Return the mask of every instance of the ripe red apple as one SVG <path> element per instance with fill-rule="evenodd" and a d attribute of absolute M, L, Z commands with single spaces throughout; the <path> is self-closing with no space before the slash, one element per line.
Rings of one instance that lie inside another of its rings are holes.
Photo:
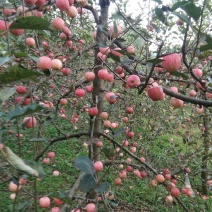
<path fill-rule="evenodd" d="M 107 55 L 107 57 L 110 52 L 110 47 L 99 47 L 99 51 L 104 55 Z"/>
<path fill-rule="evenodd" d="M 62 72 L 64 76 L 68 76 L 72 73 L 71 72 L 70 68 L 62 68 L 61 71 Z"/>
<path fill-rule="evenodd" d="M 122 184 L 122 182 L 121 178 L 116 178 L 114 182 L 116 186 L 117 184 L 118 186 Z"/>
<path fill-rule="evenodd" d="M 101 79 L 106 80 L 108 74 L 108 70 L 106 69 L 102 69 L 98 71 L 98 77 Z"/>
<path fill-rule="evenodd" d="M 103 163 L 100 161 L 96 161 L 94 164 L 94 170 L 97 172 L 99 172 L 103 170 Z"/>
<path fill-rule="evenodd" d="M 21 186 L 19 185 L 17 185 L 11 181 L 10 180 L 9 187 L 9 191 L 14 192 L 16 192 L 20 190 L 21 188 Z"/>
<path fill-rule="evenodd" d="M 107 59 L 107 56 L 102 54 L 100 51 L 97 55 L 97 58 L 99 58 L 104 61 Z"/>
<path fill-rule="evenodd" d="M 53 175 L 54 177 L 58 177 L 60 173 L 58 172 L 60 171 L 55 170 L 54 172 L 53 170 Z"/>
<path fill-rule="evenodd" d="M 52 27 L 57 30 L 62 30 L 65 25 L 65 23 L 63 19 L 61 18 L 57 17 L 53 19 L 52 23 Z"/>
<path fill-rule="evenodd" d="M 199 115 L 200 114 L 204 113 L 204 107 L 203 106 L 201 107 L 196 107 L 196 111 Z"/>
<path fill-rule="evenodd" d="M 157 176 L 156 174 L 156 181 L 159 183 L 163 183 L 165 180 L 164 176 L 162 174 L 158 174 Z"/>
<path fill-rule="evenodd" d="M 27 181 L 27 178 L 23 176 L 23 178 L 22 176 L 19 180 L 19 184 L 24 185 L 26 185 Z"/>
<path fill-rule="evenodd" d="M 181 63 L 181 56 L 179 54 L 175 53 L 167 55 L 164 57 L 163 56 L 163 60 L 162 65 L 165 70 L 169 72 L 176 71 L 179 69 L 180 69 Z"/>
<path fill-rule="evenodd" d="M 200 78 L 202 77 L 203 73 L 201 69 L 195 68 L 191 70 L 193 71 L 193 73 Z"/>
<path fill-rule="evenodd" d="M 85 79 L 88 81 L 93 81 L 95 78 L 95 74 L 92 72 L 86 72 L 85 75 Z"/>
<path fill-rule="evenodd" d="M 127 107 L 125 111 L 126 111 L 127 114 L 132 114 L 134 110 L 132 107 Z"/>
<path fill-rule="evenodd" d="M 158 184 L 156 180 L 152 180 L 151 183 L 153 187 L 157 187 Z"/>
<path fill-rule="evenodd" d="M 100 118 L 104 119 L 102 120 L 107 120 L 109 115 L 107 112 L 103 112 L 100 114 Z"/>
<path fill-rule="evenodd" d="M 133 169 L 132 166 L 127 166 L 126 169 L 127 172 L 132 172 Z"/>
<path fill-rule="evenodd" d="M 50 209 L 52 210 L 49 212 L 60 212 L 60 208 L 58 207 L 54 207 Z"/>
<path fill-rule="evenodd" d="M 89 85 L 87 86 L 86 87 L 86 92 L 88 93 L 92 93 L 93 91 L 93 87 Z"/>
<path fill-rule="evenodd" d="M 133 138 L 134 136 L 134 132 L 128 132 L 127 135 L 128 138 Z"/>
<path fill-rule="evenodd" d="M 67 15 L 68 16 L 71 18 L 75 18 L 78 14 L 78 12 L 77 8 L 73 5 L 71 5 L 68 10 L 65 11 L 65 12 Z"/>
<path fill-rule="evenodd" d="M 171 204 L 173 201 L 173 197 L 171 195 L 167 195 L 169 196 L 166 196 L 165 200 L 166 202 Z"/>
<path fill-rule="evenodd" d="M 16 10 L 11 8 L 4 8 L 2 12 L 3 12 L 3 15 L 7 17 L 11 15 L 16 13 Z M 0 23 L 0 25 L 1 25 L 1 24 Z"/>
<path fill-rule="evenodd" d="M 180 196 L 180 190 L 178 188 L 174 187 L 175 188 L 172 188 L 170 192 L 173 197 L 176 197 Z"/>
<path fill-rule="evenodd" d="M 125 69 L 121 66 L 118 66 L 116 69 L 116 73 L 118 74 L 122 74 L 124 70 Z"/>
<path fill-rule="evenodd" d="M 96 207 L 94 203 L 90 203 L 86 205 L 86 212 L 95 212 L 96 211 Z"/>
<path fill-rule="evenodd" d="M 178 88 L 176 87 L 170 87 L 170 90 L 173 92 L 178 93 Z"/>
<path fill-rule="evenodd" d="M 52 69 L 57 70 L 61 70 L 63 66 L 62 62 L 58 59 L 54 59 L 51 61 L 51 65 Z"/>
<path fill-rule="evenodd" d="M 19 94 L 25 94 L 27 90 L 25 86 L 17 86 L 16 88 L 16 92 Z"/>
<path fill-rule="evenodd" d="M 208 92 L 206 92 L 206 99 L 211 99 L 212 97 L 212 93 Z"/>
<path fill-rule="evenodd" d="M 5 34 L 6 30 L 6 26 L 5 21 L 1 20 L 0 21 L 0 29 L 2 32 L 1 31 L 0 35 Z"/>
<path fill-rule="evenodd" d="M 174 97 L 172 97 L 170 102 L 172 107 L 177 108 L 182 107 L 184 103 L 183 101 Z"/>
<path fill-rule="evenodd" d="M 117 95 L 116 97 L 115 93 L 111 92 L 109 92 L 105 94 L 105 98 L 110 104 L 114 104 L 117 100 Z"/>
<path fill-rule="evenodd" d="M 103 146 L 103 142 L 102 141 L 98 141 L 95 143 L 97 147 L 102 147 Z"/>
<path fill-rule="evenodd" d="M 153 87 L 148 90 L 148 94 L 149 98 L 150 98 L 154 101 L 158 101 L 162 99 L 163 98 L 163 94 L 164 94 L 163 90 L 161 86 L 156 86 L 158 87 Z"/>
<path fill-rule="evenodd" d="M 116 26 L 116 31 L 115 29 L 116 33 L 114 32 L 115 26 L 111 25 L 109 29 L 109 35 L 113 38 L 114 37 L 118 38 L 122 32 L 122 30 L 121 26 L 117 25 Z"/>
<path fill-rule="evenodd" d="M 166 180 L 170 180 L 171 179 L 171 175 L 169 174 L 165 174 L 165 178 Z"/>
<path fill-rule="evenodd" d="M 39 62 L 37 63 L 37 67 L 41 69 L 42 70 L 50 69 L 52 65 L 51 59 L 49 57 L 45 56 L 41 56 L 39 59 Z"/>
<path fill-rule="evenodd" d="M 10 195 L 10 199 L 13 200 L 16 198 L 16 193 L 13 193 Z"/>
<path fill-rule="evenodd" d="M 60 98 L 60 104 L 62 105 L 66 105 L 68 102 L 66 98 L 62 98 L 61 100 Z"/>
<path fill-rule="evenodd" d="M 49 152 L 48 154 L 48 158 L 53 159 L 55 157 L 55 153 L 53 152 Z"/>
<path fill-rule="evenodd" d="M 136 86 L 140 85 L 140 78 L 136 75 L 131 75 L 127 78 L 127 82 L 126 82 L 128 87 L 131 88 L 138 87 Z"/>
<path fill-rule="evenodd" d="M 20 36 L 24 33 L 24 29 L 10 29 L 10 27 L 12 23 L 13 22 L 9 23 L 7 24 L 9 25 L 7 25 L 9 29 L 10 33 L 11 33 L 16 36 Z M 27 9 L 28 9 L 28 8 L 27 7 Z"/>
<path fill-rule="evenodd" d="M 116 56 L 119 57 L 123 56 L 122 55 L 119 51 L 122 49 L 120 48 L 113 48 L 115 49 L 111 49 L 111 53 Z"/>
<path fill-rule="evenodd" d="M 45 164 L 49 164 L 50 160 L 49 158 L 45 158 L 41 161 Z"/>
<path fill-rule="evenodd" d="M 88 112 L 90 116 L 96 116 L 98 114 L 98 110 L 97 107 L 91 107 L 93 108 L 89 108 Z"/>
<path fill-rule="evenodd" d="M 51 202 L 49 197 L 45 196 L 43 198 L 42 196 L 39 200 L 39 203 L 42 208 L 48 208 L 49 207 Z"/>
<path fill-rule="evenodd" d="M 25 117 L 22 122 L 26 128 L 32 128 L 36 126 L 37 122 L 35 117 Z"/>
<path fill-rule="evenodd" d="M 34 38 L 26 38 L 26 44 L 31 47 L 34 46 L 35 46 L 36 42 L 35 42 Z"/>
<path fill-rule="evenodd" d="M 105 128 L 106 127 L 110 127 L 111 126 L 111 122 L 109 120 L 105 120 L 104 123 Z"/>
<path fill-rule="evenodd" d="M 130 55 L 131 54 L 135 53 L 135 49 L 134 46 L 131 45 L 127 47 L 127 51 Z"/>
<path fill-rule="evenodd" d="M 75 95 L 78 97 L 83 97 L 85 95 L 85 91 L 82 89 L 79 89 L 75 90 Z"/>
<path fill-rule="evenodd" d="M 189 96 L 194 97 L 198 94 L 197 93 L 195 90 L 191 90 L 189 93 Z"/>
<path fill-rule="evenodd" d="M 126 179 L 127 177 L 127 172 L 124 170 L 123 170 L 119 172 L 119 177 L 122 179 Z"/>
<path fill-rule="evenodd" d="M 122 120 L 125 124 L 126 123 L 129 121 L 128 117 L 123 117 Z"/>
<path fill-rule="evenodd" d="M 78 14 L 82 15 L 85 14 L 85 9 L 81 7 L 77 7 Z"/>
<path fill-rule="evenodd" d="M 140 174 L 142 178 L 146 178 L 147 176 L 147 172 L 143 171 L 141 171 Z"/>
<path fill-rule="evenodd" d="M 112 73 L 108 73 L 105 80 L 109 82 L 113 82 L 114 80 L 114 75 Z"/>
<path fill-rule="evenodd" d="M 69 8 L 69 1 L 67 0 L 56 0 L 56 7 L 62 11 L 68 10 Z"/>

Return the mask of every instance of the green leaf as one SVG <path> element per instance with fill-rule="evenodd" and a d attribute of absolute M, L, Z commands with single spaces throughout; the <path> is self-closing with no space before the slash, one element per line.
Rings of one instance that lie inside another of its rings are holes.
<path fill-rule="evenodd" d="M 124 20 L 124 17 L 119 13 L 121 12 L 117 11 L 116 12 L 112 14 L 110 19 L 111 19 L 118 20 L 116 19 L 120 20 Z"/>
<path fill-rule="evenodd" d="M 99 48 L 100 47 L 103 47 L 104 48 L 109 46 L 103 43 L 98 43 Z"/>
<path fill-rule="evenodd" d="M 0 102 L 3 101 L 7 100 L 16 92 L 16 88 L 14 87 L 4 87 L 4 88 L 0 90 Z"/>
<path fill-rule="evenodd" d="M 125 65 L 129 65 L 133 63 L 134 63 L 134 61 L 130 59 L 126 59 L 126 60 L 121 61 L 121 64 Z"/>
<path fill-rule="evenodd" d="M 25 161 L 25 163 L 33 169 L 35 169 L 37 171 L 40 178 L 44 178 L 42 177 L 46 174 L 43 168 L 39 163 L 29 160 L 30 161 Z"/>
<path fill-rule="evenodd" d="M 33 80 L 35 80 L 34 77 L 42 76 L 43 75 L 39 72 L 36 72 L 28 69 L 17 66 L 13 66 L 7 71 L 3 73 L 0 73 L 0 83 L 5 84 L 7 84 L 16 81 L 29 78 Z"/>
<path fill-rule="evenodd" d="M 113 29 L 114 37 L 116 37 L 118 32 L 118 30 L 115 20 L 113 23 Z"/>
<path fill-rule="evenodd" d="M 108 58 L 110 58 L 117 62 L 120 62 L 120 57 L 117 56 L 111 53 L 109 53 Z M 118 50 L 117 52 L 119 52 Z"/>
<path fill-rule="evenodd" d="M 160 0 L 153 0 L 159 4 L 162 4 L 162 1 Z"/>
<path fill-rule="evenodd" d="M 191 2 L 182 6 L 181 7 L 187 14 L 195 20 L 198 20 L 201 15 L 201 8 L 196 6 L 194 3 Z"/>
<path fill-rule="evenodd" d="M 36 62 L 37 64 L 39 62 L 39 58 L 37 57 L 33 57 L 35 56 L 28 55 L 29 57 L 30 58 Z"/>
<path fill-rule="evenodd" d="M 26 52 L 13 52 L 13 54 L 14 54 L 16 58 L 27 57 L 28 56 Z"/>
<path fill-rule="evenodd" d="M 200 47 L 200 50 L 201 52 L 212 49 L 212 43 L 210 43 L 206 45 Z"/>
<path fill-rule="evenodd" d="M 123 128 L 117 132 L 113 135 L 114 138 L 119 136 L 121 134 L 126 131 L 126 128 Z"/>
<path fill-rule="evenodd" d="M 188 18 L 185 14 L 177 12 L 173 11 L 175 12 L 172 12 L 173 14 L 183 21 L 191 26 L 191 21 L 189 20 L 189 16 Z"/>
<path fill-rule="evenodd" d="M 110 183 L 106 182 L 101 183 L 96 189 L 95 187 L 95 192 L 107 192 L 110 185 Z"/>
<path fill-rule="evenodd" d="M 188 1 L 181 1 L 176 3 L 172 6 L 171 11 L 174 11 L 184 5 L 188 3 Z"/>
<path fill-rule="evenodd" d="M 25 202 L 19 204 L 14 208 L 18 211 L 25 211 L 23 209 L 30 205 L 30 201 L 26 201 L 28 200 L 24 201 Z"/>
<path fill-rule="evenodd" d="M 88 192 L 95 187 L 96 182 L 93 175 L 89 174 L 85 174 L 81 179 L 80 181 L 80 185 L 79 186 L 82 191 L 86 193 Z"/>
<path fill-rule="evenodd" d="M 164 60 L 161 59 L 156 58 L 148 60 L 147 61 L 147 62 L 155 64 L 158 64 L 162 62 Z"/>
<path fill-rule="evenodd" d="M 168 26 L 168 24 L 166 20 L 166 18 L 163 12 L 160 8 L 156 8 L 155 11 L 155 13 L 158 19 L 164 24 Z"/>
<path fill-rule="evenodd" d="M 13 22 L 11 26 L 10 25 L 10 29 L 24 29 L 41 30 L 47 30 L 49 28 L 50 24 L 50 22 L 42 18 L 40 18 L 36 16 L 30 16 L 26 17 L 23 17 L 19 18 Z"/>
<path fill-rule="evenodd" d="M 104 147 L 103 146 L 102 151 L 105 155 L 105 156 L 109 158 L 113 158 L 115 155 L 115 151 L 113 147 Z"/>
<path fill-rule="evenodd" d="M 12 58 L 8 57 L 0 57 L 0 66 L 1 66 L 6 63 Z"/>
<path fill-rule="evenodd" d="M 83 156 L 79 155 L 81 156 L 77 156 L 75 160 L 75 167 L 79 169 L 81 171 L 87 174 L 94 174 L 95 172 L 93 163 L 87 156 Z"/>
<path fill-rule="evenodd" d="M 6 120 L 9 121 L 16 118 L 27 115 L 29 115 L 35 112 L 40 111 L 46 108 L 40 105 L 29 105 L 31 106 L 26 106 L 22 108 L 22 107 L 19 106 L 14 109 L 11 112 L 10 110 L 6 117 Z"/>
<path fill-rule="evenodd" d="M 98 29 L 102 32 L 107 36 L 109 35 L 109 34 L 106 28 L 102 25 L 98 25 Z"/>
<path fill-rule="evenodd" d="M 187 74 L 178 72 L 176 71 L 172 71 L 174 72 L 170 72 L 170 75 L 178 77 L 182 77 L 184 80 L 188 80 L 189 78 L 189 76 Z"/>

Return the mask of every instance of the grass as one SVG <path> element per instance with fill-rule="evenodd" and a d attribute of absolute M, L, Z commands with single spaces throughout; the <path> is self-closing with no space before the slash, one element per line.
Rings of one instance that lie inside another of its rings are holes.
<path fill-rule="evenodd" d="M 193 157 L 185 158 L 201 146 L 202 142 L 202 138 L 197 127 L 190 128 L 188 123 L 175 111 L 169 111 L 169 107 L 165 112 L 160 114 L 157 120 L 147 118 L 158 108 L 154 107 L 149 109 L 148 113 L 142 113 L 142 116 L 131 117 L 133 130 L 136 136 L 132 140 L 138 143 L 142 153 L 136 152 L 138 157 L 145 157 L 151 165 L 161 171 L 165 168 L 169 168 L 172 174 L 184 168 L 183 163 L 191 168 L 190 180 L 192 184 L 192 188 L 201 192 L 200 169 L 201 152 Z M 183 211 L 181 206 L 177 204 L 170 205 L 165 202 L 165 198 L 169 193 L 162 185 L 155 188 L 152 187 L 150 182 L 155 176 L 147 170 L 148 176 L 146 179 L 138 179 L 132 173 L 128 173 L 127 179 L 123 180 L 123 186 L 114 186 L 114 179 L 118 177 L 118 174 L 121 169 L 117 165 L 113 165 L 107 173 L 107 167 L 99 176 L 105 176 L 103 179 L 111 184 L 109 190 L 115 194 L 115 198 L 119 201 L 117 207 L 110 201 L 108 201 L 108 210 L 103 203 L 99 203 L 100 208 L 99 211 L 106 211 L 110 210 L 119 211 L 177 211 Z M 80 154 L 87 155 L 87 149 L 83 147 L 83 143 L 87 141 L 87 137 L 82 137 L 78 139 L 73 138 L 66 141 L 58 142 L 51 146 L 48 151 L 52 151 L 56 152 L 56 157 L 47 165 L 42 165 L 46 174 L 40 181 L 36 181 L 37 194 L 38 198 L 44 195 L 49 195 L 53 201 L 53 197 L 60 197 L 58 192 L 69 191 L 79 175 L 79 171 L 74 167 L 74 158 Z M 9 199 L 10 193 L 7 189 L 8 182 L 13 176 L 17 175 L 12 167 L 7 165 L 1 157 L 0 160 L 0 165 L 8 171 L 1 174 L 0 193 L 1 197 L 0 212 L 7 212 L 12 211 L 14 202 Z M 84 122 L 76 125 L 78 129 L 74 129 L 74 124 L 67 125 L 66 121 L 62 119 L 54 119 L 55 124 L 61 128 L 63 134 L 60 134 L 50 122 L 43 128 L 43 133 L 47 139 L 55 138 L 64 134 L 86 131 Z M 19 193 L 15 206 L 26 206 L 15 211 L 34 211 L 33 201 L 34 191 L 33 187 L 34 183 L 34 178 L 28 175 L 28 182 Z M 189 208 L 189 211 L 209 211 L 212 206 L 212 198 L 204 200 L 199 196 L 193 198 L 189 198 L 182 194 L 180 198 L 184 205 Z M 22 159 L 31 160 L 33 153 L 33 147 L 37 146 L 28 141 L 28 137 L 32 131 L 26 129 L 24 132 L 26 136 L 21 140 Z M 14 152 L 18 152 L 19 146 L 14 136 L 6 134 L 8 129 L 6 129 L 3 135 L 5 139 L 4 144 L 10 147 Z M 184 186 L 184 171 L 177 175 L 179 188 Z M 185 129 L 181 127 L 182 124 L 186 125 L 186 130 L 189 130 L 190 136 L 192 141 L 197 141 L 197 144 L 190 141 L 183 142 L 186 137 Z M 175 118 L 164 122 L 163 116 L 167 116 L 169 112 Z M 115 139 L 121 143 L 124 138 L 124 134 L 120 133 Z M 78 202 L 75 200 L 71 202 L 71 209 L 77 207 Z M 58 177 L 54 177 L 52 174 L 55 169 L 61 173 Z M 117 155 L 116 159 L 126 160 L 128 156 L 124 154 L 123 158 Z M 111 147 L 111 143 L 104 139 L 104 145 Z M 39 206 L 39 212 L 49 211 L 49 209 L 41 209 Z M 107 159 L 102 151 L 100 157 Z M 188 116 L 190 114 L 186 111 L 180 111 Z M 124 128 L 124 124 L 120 123 L 120 129 Z M 198 117 L 192 117 L 199 123 Z M 111 108 L 111 113 L 115 113 L 114 108 Z M 44 142 L 41 149 L 48 144 Z M 51 206 L 56 206 L 52 201 Z M 173 141 L 169 140 L 173 137 Z M 43 157 L 47 157 L 46 153 Z M 141 170 L 145 170 L 144 166 Z M 186 156 L 183 159 L 182 155 Z"/>

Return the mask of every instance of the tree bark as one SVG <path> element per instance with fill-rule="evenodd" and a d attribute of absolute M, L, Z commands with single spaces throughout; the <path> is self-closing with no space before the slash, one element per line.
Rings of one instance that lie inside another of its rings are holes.
<path fill-rule="evenodd" d="M 202 194 L 204 195 L 208 195 L 207 176 L 208 178 L 207 166 L 209 150 L 209 141 L 210 143 L 209 134 L 209 121 L 208 117 L 204 116 L 206 117 L 203 118 L 205 131 L 204 132 L 204 150 L 202 160 L 202 165 L 201 169 L 202 169 L 201 173 L 202 187 Z"/>

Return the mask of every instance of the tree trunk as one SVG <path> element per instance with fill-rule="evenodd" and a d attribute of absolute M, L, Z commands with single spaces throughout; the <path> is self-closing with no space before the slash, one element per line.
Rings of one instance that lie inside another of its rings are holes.
<path fill-rule="evenodd" d="M 208 177 L 207 165 L 209 150 L 209 141 L 210 143 L 209 134 L 209 121 L 208 117 L 205 117 L 203 118 L 205 131 L 204 132 L 204 150 L 202 160 L 202 168 L 201 166 L 202 170 L 201 172 L 202 188 L 202 194 L 204 195 L 208 195 L 207 176 Z"/>

